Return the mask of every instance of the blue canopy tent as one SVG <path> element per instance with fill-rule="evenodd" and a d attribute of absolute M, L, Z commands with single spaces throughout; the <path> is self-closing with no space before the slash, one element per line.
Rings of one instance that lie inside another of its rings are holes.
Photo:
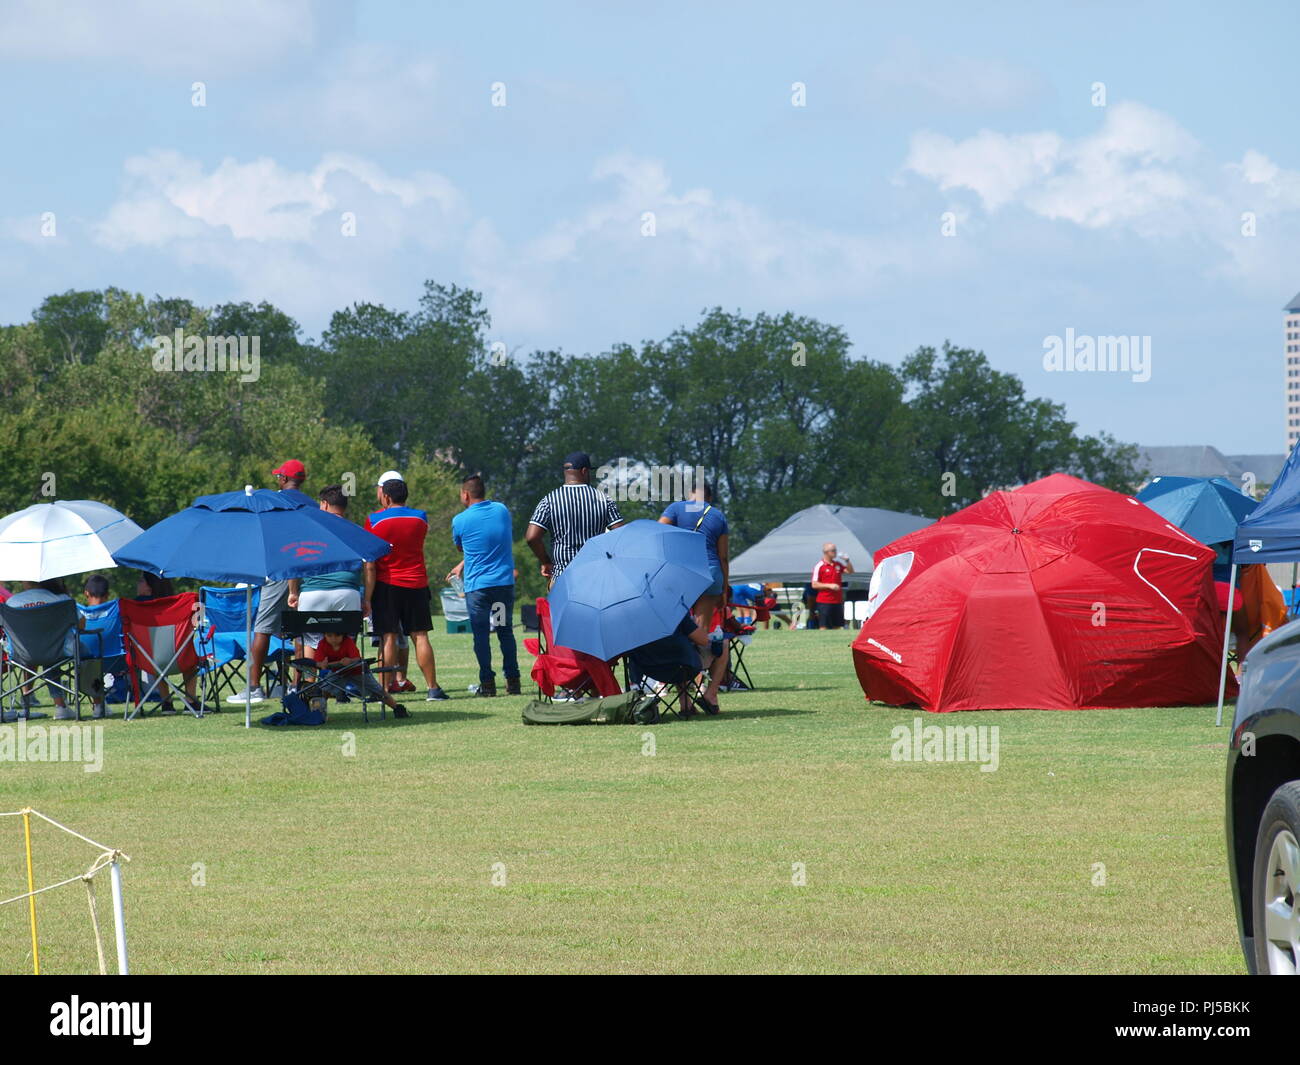
<path fill-rule="evenodd" d="M 1155 478 L 1134 497 L 1204 544 L 1212 545 L 1230 541 L 1234 538 L 1238 525 L 1260 505 L 1226 478 L 1162 477 Z"/>
<path fill-rule="evenodd" d="M 252 587 L 267 582 L 354 568 L 358 562 L 371 562 L 390 551 L 389 543 L 347 520 L 317 508 L 313 500 L 301 493 L 258 490 L 246 485 L 245 490 L 198 497 L 191 506 L 159 522 L 112 555 L 116 562 L 165 576 L 246 583 L 246 647 L 252 644 Z M 246 727 L 251 727 L 251 703 L 246 703 Z"/>
<path fill-rule="evenodd" d="M 1232 563 L 1228 600 L 1230 604 L 1235 590 L 1238 565 L 1262 564 L 1300 560 L 1300 448 L 1293 448 L 1268 493 L 1251 514 L 1239 523 L 1233 541 L 1231 556 Z M 1225 628 L 1217 718 L 1215 724 L 1222 724 L 1230 625 L 1225 624 Z"/>

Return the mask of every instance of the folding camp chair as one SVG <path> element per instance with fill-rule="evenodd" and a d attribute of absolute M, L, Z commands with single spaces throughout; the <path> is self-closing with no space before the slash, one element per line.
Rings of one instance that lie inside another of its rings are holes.
<path fill-rule="evenodd" d="M 209 696 L 218 710 L 224 697 L 238 693 L 247 656 L 248 603 L 245 589 L 202 586 L 199 590 L 200 621 L 195 641 L 205 688 L 205 704 Z M 256 614 L 259 589 L 254 589 L 252 611 Z"/>
<path fill-rule="evenodd" d="M 118 599 L 97 605 L 77 607 L 84 626 L 79 633 L 80 657 L 83 664 L 98 660 L 103 677 L 113 676 L 114 683 L 104 691 L 105 703 L 121 703 L 127 701 L 129 688 L 119 605 Z"/>
<path fill-rule="evenodd" d="M 126 658 L 130 672 L 134 704 L 126 719 L 131 720 L 141 712 L 143 703 L 161 684 L 166 676 L 198 669 L 200 663 L 194 645 L 199 603 L 198 596 L 192 592 L 144 601 L 120 600 L 120 613 L 123 629 Z M 196 708 L 183 697 L 184 708 L 198 718 L 204 716 L 205 708 L 202 698 Z M 140 689 L 140 672 L 151 674 L 154 678 L 143 694 Z"/>
<path fill-rule="evenodd" d="M 21 696 L 23 686 L 44 681 L 47 685 L 73 696 L 77 719 L 80 720 L 81 676 L 80 642 L 68 637 L 77 630 L 78 617 L 76 603 L 69 599 L 24 608 L 0 604 L 0 624 L 8 637 L 10 651 L 0 663 L 0 707 L 9 697 L 13 720 L 18 716 L 14 696 Z M 73 672 L 67 683 L 62 679 L 69 664 Z M 26 700 L 19 699 L 23 704 L 23 718 L 29 717 Z"/>
<path fill-rule="evenodd" d="M 698 653 L 694 651 L 694 662 L 688 661 L 685 655 L 675 663 L 662 660 L 649 661 L 641 657 L 638 649 L 629 652 L 624 658 L 626 684 L 629 691 L 635 689 L 655 700 L 656 709 L 660 717 L 670 714 L 681 718 L 680 707 L 683 701 L 694 709 L 705 688 L 701 679 L 704 675 Z"/>
<path fill-rule="evenodd" d="M 733 617 L 724 618 L 721 626 L 729 647 L 728 672 L 724 678 L 723 689 L 731 691 L 752 690 L 754 686 L 748 669 L 744 661 L 744 656 L 755 631 L 755 625 L 742 623 Z"/>
<path fill-rule="evenodd" d="M 538 598 L 536 602 L 539 631 L 538 638 L 525 638 L 523 642 L 526 650 L 536 658 L 531 674 L 539 689 L 540 696 L 548 701 L 553 700 L 559 692 L 562 699 L 582 698 L 594 694 L 604 697 L 621 694 L 621 690 L 610 663 L 580 651 L 555 645 L 553 636 L 548 599 Z"/>
<path fill-rule="evenodd" d="M 361 696 L 363 721 L 368 722 L 368 703 L 372 695 L 382 694 L 383 684 L 375 676 L 397 672 L 397 665 L 374 667 L 375 659 L 364 659 L 350 667 L 331 669 L 322 676 L 322 666 L 313 659 L 299 658 L 286 663 L 311 678 L 296 693 L 306 701 L 314 696 L 346 699 Z M 308 634 L 335 633 L 354 638 L 359 646 L 363 625 L 362 611 L 306 611 L 286 610 L 281 613 L 281 637 L 290 641 Z M 380 698 L 381 718 L 386 717 L 386 707 Z"/>

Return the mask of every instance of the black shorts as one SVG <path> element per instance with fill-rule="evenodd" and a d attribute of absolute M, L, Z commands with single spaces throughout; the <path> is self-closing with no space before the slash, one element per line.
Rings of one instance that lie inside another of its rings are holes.
<path fill-rule="evenodd" d="M 390 585 L 376 581 L 372 598 L 372 620 L 375 631 L 379 633 L 405 633 L 428 632 L 432 627 L 431 604 L 431 593 L 428 586 L 417 588 Z"/>
<path fill-rule="evenodd" d="M 844 609 L 842 603 L 833 604 L 823 603 L 816 603 L 819 627 L 823 629 L 838 629 L 844 626 Z"/>

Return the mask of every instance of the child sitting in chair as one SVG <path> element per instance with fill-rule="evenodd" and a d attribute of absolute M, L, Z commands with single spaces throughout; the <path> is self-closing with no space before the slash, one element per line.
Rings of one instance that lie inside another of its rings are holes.
<path fill-rule="evenodd" d="M 357 667 L 362 660 L 354 639 L 338 633 L 325 633 L 313 653 L 313 658 L 321 667 L 322 676 L 326 674 L 326 670 L 337 673 Z M 357 671 L 355 680 L 365 684 L 367 692 L 392 710 L 395 718 L 408 718 L 409 714 L 372 676 L 364 675 Z"/>

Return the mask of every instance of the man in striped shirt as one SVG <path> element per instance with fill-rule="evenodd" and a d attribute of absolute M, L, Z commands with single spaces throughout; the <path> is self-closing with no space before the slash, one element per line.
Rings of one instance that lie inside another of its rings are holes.
<path fill-rule="evenodd" d="M 531 517 L 525 536 L 526 542 L 540 562 L 542 575 L 552 582 L 572 560 L 587 539 L 623 524 L 624 520 L 612 498 L 589 484 L 591 460 L 585 452 L 575 452 L 566 457 L 564 463 L 564 484 L 540 500 Z M 549 552 L 546 547 L 545 535 L 550 532 L 552 544 Z"/>

